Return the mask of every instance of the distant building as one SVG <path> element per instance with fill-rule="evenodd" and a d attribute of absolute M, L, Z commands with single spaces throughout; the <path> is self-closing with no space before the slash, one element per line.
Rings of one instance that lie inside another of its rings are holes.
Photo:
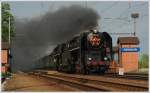
<path fill-rule="evenodd" d="M 6 73 L 9 69 L 10 65 L 9 67 L 10 63 L 9 65 L 9 43 L 7 42 L 2 42 L 2 49 L 1 53 L 2 57 L 1 55 L 2 59 L 1 63 L 2 65 L 1 69 L 2 73 Z"/>

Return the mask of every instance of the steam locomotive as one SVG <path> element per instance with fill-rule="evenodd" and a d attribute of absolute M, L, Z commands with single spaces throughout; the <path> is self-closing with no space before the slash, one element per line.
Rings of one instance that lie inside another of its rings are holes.
<path fill-rule="evenodd" d="M 89 74 L 95 72 L 100 74 L 104 74 L 109 68 L 110 63 L 113 59 L 112 46 L 112 39 L 110 35 L 106 32 L 98 32 L 98 30 L 92 30 L 94 29 L 87 31 L 80 34 L 74 37 L 70 40 L 65 43 L 60 44 L 56 46 L 50 55 L 48 56 L 47 67 L 50 67 L 58 71 L 61 71 L 69 73 L 76 73 Z"/>

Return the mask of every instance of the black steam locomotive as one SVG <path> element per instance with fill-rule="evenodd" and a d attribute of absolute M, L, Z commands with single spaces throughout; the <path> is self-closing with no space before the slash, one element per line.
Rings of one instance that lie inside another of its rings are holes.
<path fill-rule="evenodd" d="M 53 51 L 48 57 L 49 61 L 46 62 L 49 62 L 46 67 L 50 67 L 58 71 L 61 71 L 71 73 L 76 73 L 89 74 L 94 72 L 98 73 L 103 74 L 109 69 L 109 65 L 112 60 L 113 60 L 112 45 L 112 39 L 110 35 L 106 32 L 99 32 L 96 30 L 89 30 L 91 31 L 84 32 L 74 37 L 69 41 L 68 41 L 65 43 L 57 45 L 55 49 Z"/>

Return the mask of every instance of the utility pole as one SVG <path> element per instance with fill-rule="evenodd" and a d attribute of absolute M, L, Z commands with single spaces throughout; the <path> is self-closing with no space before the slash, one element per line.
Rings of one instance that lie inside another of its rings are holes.
<path fill-rule="evenodd" d="M 131 16 L 134 20 L 134 31 L 133 35 L 136 36 L 136 20 L 139 16 L 139 13 L 132 13 Z"/>
<path fill-rule="evenodd" d="M 12 67 L 11 69 L 12 65 L 12 58 L 10 57 L 12 57 L 10 45 L 11 41 L 10 38 L 11 40 L 11 30 L 10 32 L 11 28 L 11 17 L 9 15 L 9 23 L 8 32 L 9 30 L 8 37 L 9 48 L 8 52 L 9 50 L 9 64 L 8 68 L 10 73 L 12 72 Z"/>
<path fill-rule="evenodd" d="M 10 19 L 10 15 L 9 18 L 9 31 L 8 36 L 9 34 L 8 41 L 10 46 L 10 33 L 11 35 L 10 30 L 11 26 L 10 22 L 11 20 Z"/>

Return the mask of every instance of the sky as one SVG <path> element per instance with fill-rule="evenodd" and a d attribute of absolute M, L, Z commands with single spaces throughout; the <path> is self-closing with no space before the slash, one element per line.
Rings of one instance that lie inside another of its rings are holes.
<path fill-rule="evenodd" d="M 140 54 L 146 53 L 146 54 L 150 53 L 148 52 L 149 46 L 148 47 L 149 33 L 149 26 L 148 22 L 149 18 L 148 7 L 148 2 L 144 1 L 93 1 L 89 1 L 85 2 L 85 1 L 80 2 L 74 1 L 47 1 L 49 2 L 43 1 L 26 1 L 22 2 L 18 1 L 12 1 L 7 3 L 11 4 L 10 5 L 12 14 L 14 15 L 15 19 L 18 19 L 24 21 L 23 19 L 29 20 L 36 17 L 44 15 L 47 12 L 53 12 L 62 7 L 64 7 L 74 5 L 80 5 L 85 7 L 89 7 L 96 11 L 101 17 L 101 18 L 99 21 L 99 31 L 103 32 L 105 31 L 109 33 L 133 33 L 134 29 L 132 28 L 134 27 L 133 23 L 133 19 L 131 18 L 131 14 L 134 13 L 139 13 L 139 17 L 136 21 L 136 28 L 137 36 L 139 37 L 140 43 L 139 48 L 140 46 Z M 117 39 L 118 37 L 127 36 L 133 36 L 131 35 L 126 35 L 122 34 L 118 35 L 112 34 L 111 35 L 113 39 L 113 44 L 114 46 L 117 45 Z"/>

